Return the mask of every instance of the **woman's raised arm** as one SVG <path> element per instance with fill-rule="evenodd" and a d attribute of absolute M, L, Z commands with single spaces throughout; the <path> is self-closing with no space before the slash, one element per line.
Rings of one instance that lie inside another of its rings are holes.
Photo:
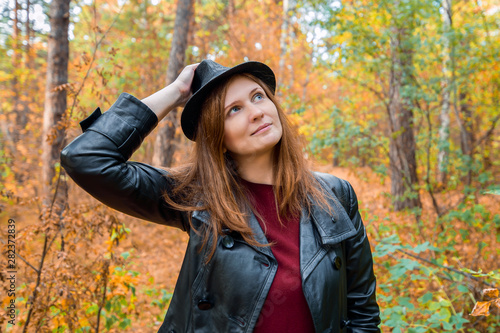
<path fill-rule="evenodd" d="M 194 76 L 194 72 L 198 64 L 191 64 L 193 65 L 186 66 L 174 82 L 161 90 L 143 99 L 142 102 L 146 104 L 156 115 L 160 121 L 174 108 L 185 104 L 191 95 L 191 84 Z"/>
<path fill-rule="evenodd" d="M 189 89 L 196 65 L 190 65 L 185 68 L 175 82 L 142 101 L 129 94 L 123 93 L 107 112 L 102 114 L 99 108 L 80 123 L 84 133 L 77 137 L 61 151 L 61 164 L 68 174 L 77 184 L 94 197 L 105 204 L 124 213 L 147 220 L 176 227 L 187 230 L 188 225 L 184 215 L 168 206 L 162 197 L 164 191 L 169 192 L 172 184 L 166 171 L 143 163 L 128 161 L 134 151 L 138 149 L 144 139 L 158 124 L 158 119 L 162 118 L 175 107 L 183 105 L 190 95 Z"/>

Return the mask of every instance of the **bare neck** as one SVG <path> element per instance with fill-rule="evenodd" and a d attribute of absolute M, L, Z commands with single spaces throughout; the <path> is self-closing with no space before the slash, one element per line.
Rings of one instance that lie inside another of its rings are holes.
<path fill-rule="evenodd" d="M 272 154 L 266 154 L 264 155 L 255 156 L 247 157 L 243 158 L 233 157 L 236 161 L 238 166 L 238 173 L 240 177 L 250 182 L 258 183 L 263 184 L 273 184 L 273 163 Z"/>

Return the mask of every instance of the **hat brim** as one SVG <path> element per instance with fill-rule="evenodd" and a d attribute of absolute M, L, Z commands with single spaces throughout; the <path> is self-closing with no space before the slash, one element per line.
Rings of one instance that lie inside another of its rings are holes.
<path fill-rule="evenodd" d="M 201 111 L 202 104 L 213 88 L 225 80 L 236 74 L 243 73 L 249 73 L 262 80 L 270 89 L 274 95 L 276 88 L 276 79 L 273 71 L 266 65 L 262 63 L 254 61 L 250 61 L 235 66 L 213 78 L 192 95 L 186 103 L 181 115 L 181 125 L 184 135 L 189 139 L 193 141 L 195 140 L 196 132 Z"/>

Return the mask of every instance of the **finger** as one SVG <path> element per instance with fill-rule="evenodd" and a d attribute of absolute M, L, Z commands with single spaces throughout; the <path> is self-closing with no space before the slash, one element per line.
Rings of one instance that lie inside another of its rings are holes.
<path fill-rule="evenodd" d="M 188 68 L 194 71 L 197 67 L 198 67 L 199 63 L 194 63 L 196 64 L 192 64 L 185 67 Z"/>

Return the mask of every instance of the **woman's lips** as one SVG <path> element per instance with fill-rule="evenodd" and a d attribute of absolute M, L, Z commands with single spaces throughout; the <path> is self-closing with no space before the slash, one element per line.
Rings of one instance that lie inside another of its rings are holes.
<path fill-rule="evenodd" d="M 261 126 L 253 133 L 250 135 L 254 135 L 264 131 L 270 127 L 271 123 L 266 123 L 268 124 L 265 124 Z"/>

